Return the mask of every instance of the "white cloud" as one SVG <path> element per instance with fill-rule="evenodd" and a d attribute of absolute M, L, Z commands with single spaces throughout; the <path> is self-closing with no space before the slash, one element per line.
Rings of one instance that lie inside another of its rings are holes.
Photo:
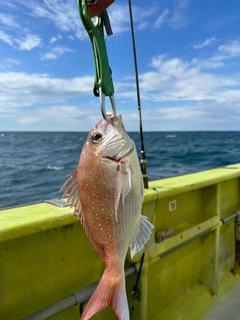
<path fill-rule="evenodd" d="M 0 40 L 1 40 L 6 43 L 10 45 L 11 46 L 13 46 L 13 41 L 11 37 L 12 36 L 10 36 L 5 32 L 1 30 L 0 31 Z"/>
<path fill-rule="evenodd" d="M 163 13 L 159 16 L 155 22 L 154 26 L 156 27 L 154 28 L 160 29 L 163 23 L 165 22 L 170 11 L 168 9 L 164 9 Z"/>
<path fill-rule="evenodd" d="M 209 46 L 217 40 L 215 36 L 214 37 L 207 39 L 202 43 L 197 45 L 194 45 L 193 48 L 195 49 L 199 49 L 203 48 L 207 46 Z"/>
<path fill-rule="evenodd" d="M 17 119 L 18 123 L 26 125 L 24 124 L 31 124 L 39 122 L 41 122 L 41 120 L 36 114 L 35 116 L 31 115 L 21 115 L 23 114 L 19 115 L 18 120 Z"/>
<path fill-rule="evenodd" d="M 193 65 L 194 64 L 200 68 L 212 69 L 225 66 L 227 61 L 237 63 L 236 59 L 233 59 L 240 56 L 240 44 L 239 40 L 232 40 L 218 47 L 218 53 L 211 57 L 204 60 L 200 60 L 195 58 L 192 61 Z"/>
<path fill-rule="evenodd" d="M 152 131 L 153 129 L 157 131 L 161 130 L 165 131 L 178 130 L 185 131 L 189 130 L 193 131 L 198 130 L 222 130 L 223 128 L 226 130 L 238 130 L 240 118 L 240 106 L 228 105 L 216 103 L 206 101 L 201 103 L 193 103 L 190 105 L 185 105 L 168 107 L 154 108 L 149 107 L 146 111 L 145 109 L 142 114 L 144 129 Z"/>
<path fill-rule="evenodd" d="M 66 53 L 67 52 L 73 52 L 73 50 L 68 48 L 64 46 L 57 46 L 53 48 L 47 53 L 42 56 L 41 60 L 50 60 L 57 59 L 59 55 L 62 55 Z"/>
<path fill-rule="evenodd" d="M 240 80 L 238 75 L 219 75 L 219 73 L 215 73 L 215 68 L 224 66 L 225 60 L 233 58 L 238 54 L 237 46 L 235 42 L 231 43 L 235 45 L 224 47 L 225 55 L 214 56 L 204 60 L 193 59 L 189 61 L 181 59 L 178 57 L 171 58 L 166 55 L 161 55 L 152 59 L 151 67 L 152 71 L 147 72 L 140 74 L 140 90 L 143 103 L 148 108 L 143 112 L 144 126 L 145 130 L 151 130 L 151 128 L 161 128 L 161 130 L 200 130 L 211 128 L 217 130 L 223 128 L 238 130 L 240 121 Z M 210 67 L 211 72 L 205 70 Z M 230 53 L 235 56 L 230 57 Z"/>
<path fill-rule="evenodd" d="M 197 64 L 195 60 L 189 61 L 185 61 L 178 58 L 168 58 L 167 56 L 161 55 L 152 59 L 152 66 L 154 70 L 140 75 L 140 86 L 146 98 L 147 99 L 155 101 L 196 101 L 211 100 L 217 102 L 225 102 L 228 95 L 228 102 L 234 101 L 239 97 L 240 99 L 240 84 L 238 80 L 231 77 L 215 75 L 214 73 L 207 72 L 202 69 L 201 63 Z"/>
<path fill-rule="evenodd" d="M 31 30 L 29 27 L 28 21 L 30 20 L 34 21 L 34 26 L 40 26 L 40 29 L 43 21 L 50 23 L 62 32 L 71 32 L 71 34 L 78 38 L 83 35 L 86 37 L 86 33 L 83 31 L 83 27 L 78 14 L 77 5 L 73 0 L 61 1 L 56 2 L 55 0 L 46 0 L 36 3 L 36 0 L 18 0 L 17 5 L 10 6 L 8 0 L 1 0 L 0 8 L 8 6 L 10 10 L 8 11 L 13 13 L 7 15 L 0 12 L 0 25 L 1 35 L 0 39 L 4 41 L 13 47 L 17 47 L 18 43 L 20 46 L 20 50 L 31 50 L 29 48 L 34 45 L 34 47 L 38 46 L 40 43 L 33 42 L 33 37 L 30 45 L 30 39 L 25 39 L 29 42 L 24 43 L 24 40 L 28 35 L 35 36 L 35 42 L 37 36 L 32 34 L 33 27 Z M 62 37 L 58 34 L 58 38 Z M 28 18 L 25 21 L 24 17 Z"/>
<path fill-rule="evenodd" d="M 22 18 L 25 14 L 29 19 L 35 19 L 36 26 L 39 18 L 39 22 L 46 21 L 51 23 L 57 29 L 62 32 L 71 33 L 67 35 L 69 39 L 73 39 L 73 35 L 79 39 L 88 38 L 87 34 L 84 29 L 77 9 L 77 4 L 72 0 L 67 1 L 59 0 L 56 5 L 56 0 L 46 0 L 36 3 L 36 0 L 18 0 L 18 5 L 11 8 L 13 14 L 8 16 L 4 15 L 0 15 L 0 21 L 4 22 L 10 28 L 12 28 L 11 33 L 1 31 L 0 38 L 1 39 L 13 47 L 19 45 L 20 50 L 29 50 L 31 46 L 29 43 L 30 39 L 25 44 L 24 39 L 33 32 L 29 30 L 29 27 Z M 125 32 L 130 29 L 129 16 L 129 11 L 128 6 L 116 3 L 112 6 L 108 10 L 113 31 L 114 34 Z M 136 5 L 132 6 L 134 21 L 135 30 L 140 30 L 152 27 L 152 21 L 148 18 L 152 18 L 156 12 L 156 6 L 147 9 Z M 36 39 L 35 46 L 40 46 L 41 42 L 37 42 L 37 36 L 39 40 L 41 38 L 36 35 L 31 35 L 33 41 L 33 36 Z M 58 37 L 52 37 L 50 40 L 50 44 L 55 43 Z M 2 0 L 1 6 L 9 4 L 6 0 Z M 49 52 L 48 57 L 53 58 L 54 54 Z M 21 21 L 20 20 L 19 10 L 21 10 Z M 157 22 L 160 26 L 160 21 Z M 15 35 L 13 38 L 13 31 Z M 34 45 L 32 41 L 32 46 Z"/>
<path fill-rule="evenodd" d="M 224 45 L 219 46 L 218 50 L 222 53 L 231 56 L 231 57 L 240 56 L 240 41 L 238 40 L 233 40 Z"/>
<path fill-rule="evenodd" d="M 152 24 L 152 18 L 155 13 L 156 13 L 157 7 L 155 6 L 154 5 L 149 8 L 149 6 L 146 8 L 147 7 L 137 6 L 134 5 L 132 8 L 133 14 L 134 24 L 136 24 L 136 28 L 138 28 L 138 24 L 142 24 L 142 21 L 146 21 L 148 26 Z"/>
<path fill-rule="evenodd" d="M 24 50 L 28 51 L 31 50 L 36 47 L 40 47 L 42 43 L 41 44 L 41 39 L 38 35 L 34 35 L 28 34 L 22 39 L 15 39 L 15 41 L 18 45 L 18 49 L 20 50 Z"/>
<path fill-rule="evenodd" d="M 53 23 L 57 29 L 67 32 L 72 31 L 78 34 L 80 29 L 83 30 L 79 16 L 76 3 L 73 1 L 58 1 L 56 5 L 56 0 L 45 0 L 44 2 L 40 2 L 36 3 L 36 1 L 30 0 L 19 0 L 22 6 L 28 10 L 28 14 L 36 18 L 44 19 L 49 21 Z"/>
<path fill-rule="evenodd" d="M 213 69 L 217 68 L 222 67 L 225 65 L 223 61 L 227 59 L 227 57 L 218 55 L 211 57 L 204 60 L 196 59 L 195 57 L 192 61 L 192 64 L 198 67 L 198 68 L 205 69 Z"/>
<path fill-rule="evenodd" d="M 27 34 L 23 37 L 21 38 L 17 38 L 12 35 L 10 35 L 5 32 L 0 30 L 0 40 L 1 40 L 13 47 L 18 49 L 19 50 L 24 50 L 28 51 L 34 49 L 32 48 L 38 47 L 42 45 L 41 40 L 41 38 L 37 35 Z"/>
<path fill-rule="evenodd" d="M 100 110 L 96 108 L 94 109 L 92 105 L 86 104 L 82 104 L 78 106 L 74 105 L 64 104 L 66 105 L 57 105 L 42 107 L 32 110 L 27 109 L 20 111 L 22 112 L 17 111 L 16 113 L 17 121 L 19 124 L 29 128 L 35 127 L 42 128 L 42 130 L 57 131 L 57 130 L 62 131 L 64 130 L 69 131 L 88 131 L 100 120 L 101 116 Z"/>
<path fill-rule="evenodd" d="M 130 29 L 129 14 L 129 10 L 128 6 L 116 3 L 114 6 L 109 7 L 108 11 L 112 28 L 114 34 L 117 34 L 128 31 Z M 145 7 L 139 7 L 134 5 L 133 7 L 132 5 L 132 11 L 134 22 L 134 26 L 135 30 L 142 30 L 152 26 L 152 23 L 149 18 L 153 19 L 152 18 L 156 11 L 156 7 L 152 7 L 147 9 L 147 11 Z"/>
<path fill-rule="evenodd" d="M 15 69 L 16 66 L 20 65 L 20 61 L 15 59 L 7 58 L 3 59 L 0 63 L 0 70 L 7 71 L 14 69 Z"/>
<path fill-rule="evenodd" d="M 19 50 L 26 50 L 28 51 L 36 47 L 42 46 L 41 45 L 41 38 L 37 35 L 35 35 L 30 32 L 29 32 L 27 28 L 23 27 L 23 25 L 17 21 L 17 16 L 13 15 L 8 15 L 1 13 L 0 14 L 0 40 L 1 40 L 6 43 L 12 47 L 16 48 Z M 12 8 L 16 9 L 15 7 Z"/>
<path fill-rule="evenodd" d="M 170 26 L 175 29 L 186 27 L 189 23 L 189 20 L 186 15 L 186 10 L 190 2 L 190 0 L 177 0 L 174 5 L 173 14 L 170 20 L 168 21 Z"/>
<path fill-rule="evenodd" d="M 19 24 L 16 21 L 16 17 L 9 15 L 3 14 L 5 13 L 0 13 L 0 24 L 4 25 L 5 27 L 18 28 L 19 28 Z"/>
<path fill-rule="evenodd" d="M 57 41 L 62 39 L 62 37 L 59 33 L 56 37 L 51 37 L 49 41 L 50 44 L 52 44 L 56 42 Z M 74 40 L 74 37 L 73 38 Z"/>
<path fill-rule="evenodd" d="M 52 44 L 57 41 L 57 38 L 56 37 L 52 37 L 49 41 L 50 44 Z"/>
<path fill-rule="evenodd" d="M 69 98 L 80 97 L 91 93 L 93 77 L 82 77 L 67 79 L 51 78 L 45 74 L 30 74 L 19 72 L 9 72 L 7 73 L 0 73 L 0 113 L 7 108 L 9 111 L 12 108 L 17 108 L 33 106 L 34 104 L 43 103 L 45 104 L 50 103 L 65 101 Z"/>
<path fill-rule="evenodd" d="M 114 34 L 116 34 L 127 31 L 130 27 L 129 20 L 129 15 L 128 8 L 129 7 L 117 4 L 115 5 L 114 6 L 114 10 L 110 7 L 108 11 L 109 11 L 109 15 L 111 24 L 113 31 Z"/>
<path fill-rule="evenodd" d="M 57 55 L 52 52 L 49 52 L 45 54 L 41 57 L 41 60 L 53 60 L 57 59 Z"/>

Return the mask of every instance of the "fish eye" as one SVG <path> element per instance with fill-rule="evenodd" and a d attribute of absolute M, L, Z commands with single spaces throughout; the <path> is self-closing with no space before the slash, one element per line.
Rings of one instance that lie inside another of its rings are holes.
<path fill-rule="evenodd" d="M 95 143 L 99 143 L 102 139 L 102 134 L 99 132 L 97 131 L 93 133 L 92 138 L 92 142 Z"/>

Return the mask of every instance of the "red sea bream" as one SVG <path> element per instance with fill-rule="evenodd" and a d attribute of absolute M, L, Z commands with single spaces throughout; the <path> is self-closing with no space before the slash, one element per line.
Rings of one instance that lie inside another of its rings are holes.
<path fill-rule="evenodd" d="M 79 217 L 87 235 L 98 253 L 105 263 L 106 267 L 98 286 L 87 305 L 81 319 L 88 320 L 95 314 L 110 305 L 120 320 L 129 320 L 129 313 L 125 287 L 124 262 L 129 246 L 132 257 L 143 248 L 150 236 L 153 226 L 145 216 L 141 215 L 141 210 L 144 192 L 140 167 L 135 145 L 126 132 L 123 125 L 121 116 L 108 115 L 110 122 L 102 118 L 90 132 L 81 152 L 78 168 L 72 172 L 63 187 L 68 195 L 68 199 L 74 207 L 74 211 Z"/>

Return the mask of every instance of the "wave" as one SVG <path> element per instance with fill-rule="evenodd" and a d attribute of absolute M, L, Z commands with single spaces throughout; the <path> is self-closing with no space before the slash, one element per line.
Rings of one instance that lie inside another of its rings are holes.
<path fill-rule="evenodd" d="M 64 168 L 65 167 L 52 166 L 49 165 L 46 167 L 50 170 L 63 170 Z"/>

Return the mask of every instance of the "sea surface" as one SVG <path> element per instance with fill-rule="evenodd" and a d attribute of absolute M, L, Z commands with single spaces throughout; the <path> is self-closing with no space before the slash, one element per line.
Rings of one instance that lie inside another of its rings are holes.
<path fill-rule="evenodd" d="M 80 132 L 0 132 L 0 208 L 15 206 L 37 202 L 49 199 L 61 197 L 60 188 L 66 180 L 69 173 L 77 167 L 80 153 L 83 145 L 88 133 Z M 240 162 L 240 132 L 144 132 L 144 142 L 149 180 L 163 179 L 163 178 L 210 169 Z M 140 144 L 139 133 L 128 133 L 136 144 L 139 153 L 140 155 Z"/>

